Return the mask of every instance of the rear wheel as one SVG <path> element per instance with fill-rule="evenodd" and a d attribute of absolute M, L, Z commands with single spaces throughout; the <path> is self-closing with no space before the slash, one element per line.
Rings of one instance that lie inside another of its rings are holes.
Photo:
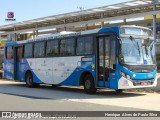
<path fill-rule="evenodd" d="M 25 77 L 26 85 L 26 86 L 31 88 L 35 87 L 39 87 L 39 84 L 38 83 L 34 83 L 33 81 L 33 77 L 31 72 L 27 72 Z"/>
<path fill-rule="evenodd" d="M 96 92 L 96 90 L 93 78 L 91 75 L 86 75 L 84 78 L 84 89 L 87 94 L 95 94 Z"/>
<path fill-rule="evenodd" d="M 1 72 L 0 75 L 0 79 L 4 78 L 1 76 L 3 76 Z"/>
<path fill-rule="evenodd" d="M 58 85 L 52 84 L 53 89 L 54 88 L 58 87 Z"/>

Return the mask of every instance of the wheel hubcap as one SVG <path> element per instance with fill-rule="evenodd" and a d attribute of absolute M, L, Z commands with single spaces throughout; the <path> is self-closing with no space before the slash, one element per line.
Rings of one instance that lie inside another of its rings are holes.
<path fill-rule="evenodd" d="M 30 76 L 28 76 L 27 79 L 27 84 L 30 85 L 32 80 Z"/>
<path fill-rule="evenodd" d="M 86 80 L 85 85 L 86 89 L 90 89 L 91 84 L 90 80 Z"/>

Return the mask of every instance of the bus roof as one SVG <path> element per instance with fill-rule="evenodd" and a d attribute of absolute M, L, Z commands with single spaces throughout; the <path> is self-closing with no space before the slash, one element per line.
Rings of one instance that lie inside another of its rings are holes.
<path fill-rule="evenodd" d="M 118 32 L 119 27 L 117 26 L 113 27 L 103 28 L 101 28 L 90 30 L 82 31 L 78 32 L 66 31 L 62 31 L 64 32 L 54 34 L 41 36 L 34 39 L 29 40 L 17 41 L 10 41 L 6 42 L 6 45 L 4 46 L 8 46 L 20 44 L 24 44 L 26 43 L 40 41 L 50 39 L 54 39 L 63 38 L 75 36 L 84 35 L 97 33 L 110 32 L 116 32 L 114 31 Z"/>
<path fill-rule="evenodd" d="M 5 43 L 7 44 L 4 46 L 9 46 L 14 45 L 23 44 L 31 42 L 41 41 L 43 40 L 52 39 L 65 38 L 75 36 L 84 35 L 97 33 L 112 32 L 116 32 L 119 36 L 119 28 L 122 27 L 132 27 L 136 28 L 134 27 L 138 28 L 147 29 L 149 30 L 149 28 L 141 27 L 142 26 L 128 25 L 125 25 L 121 26 L 117 26 L 105 28 L 100 28 L 91 30 L 81 31 L 79 32 L 65 31 L 59 33 L 48 35 L 41 36 L 31 40 L 15 41 L 17 42 L 13 41 L 9 41 Z"/>

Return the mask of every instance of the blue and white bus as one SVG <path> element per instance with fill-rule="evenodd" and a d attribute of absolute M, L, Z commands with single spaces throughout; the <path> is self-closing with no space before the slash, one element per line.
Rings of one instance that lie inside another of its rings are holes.
<path fill-rule="evenodd" d="M 35 87 L 41 84 L 50 84 L 54 86 L 79 86 L 83 85 L 86 93 L 91 94 L 95 93 L 97 89 L 106 88 L 114 89 L 118 92 L 122 92 L 122 90 L 132 88 L 136 88 L 151 87 L 156 86 L 157 82 L 156 73 L 157 69 L 156 65 L 155 52 L 154 40 L 152 36 L 152 31 L 148 28 L 136 26 L 119 26 L 117 27 L 103 28 L 78 32 L 66 32 L 54 34 L 47 36 L 43 36 L 35 39 L 29 40 L 20 41 L 12 42 L 7 42 L 5 46 L 4 69 L 4 77 L 8 79 L 21 81 L 26 82 L 27 87 Z"/>

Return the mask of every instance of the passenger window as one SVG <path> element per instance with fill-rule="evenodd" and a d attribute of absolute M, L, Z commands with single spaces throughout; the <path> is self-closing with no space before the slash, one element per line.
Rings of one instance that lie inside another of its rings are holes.
<path fill-rule="evenodd" d="M 66 55 L 66 40 L 61 40 L 60 45 L 60 55 L 62 56 Z"/>
<path fill-rule="evenodd" d="M 53 40 L 55 41 L 49 41 L 47 42 L 46 51 L 46 56 L 50 57 L 53 56 L 57 56 L 59 54 L 58 47 L 58 40 Z"/>
<path fill-rule="evenodd" d="M 111 50 L 110 55 L 110 66 L 111 70 L 114 70 L 115 72 L 116 58 L 116 37 L 117 36 L 113 35 L 111 36 L 110 37 L 110 43 L 111 41 L 110 46 L 110 52 Z"/>
<path fill-rule="evenodd" d="M 92 54 L 93 52 L 93 37 L 85 37 L 84 40 L 84 45 L 85 43 L 84 49 L 84 53 L 87 54 Z"/>
<path fill-rule="evenodd" d="M 75 52 L 74 47 L 75 49 L 74 44 L 74 39 L 68 39 L 64 40 L 61 40 L 60 49 L 60 55 L 63 56 L 69 55 L 68 56 L 70 55 L 74 55 L 74 50 Z"/>
<path fill-rule="evenodd" d="M 82 38 L 78 38 L 77 41 L 77 46 L 76 53 L 77 55 L 81 55 L 84 54 L 83 49 L 84 51 L 84 46 L 83 39 Z"/>
<path fill-rule="evenodd" d="M 66 51 L 66 55 L 74 55 L 74 50 L 75 52 L 74 47 L 75 49 L 74 44 L 74 39 L 68 39 L 67 42 Z"/>
<path fill-rule="evenodd" d="M 33 51 L 32 53 L 33 49 L 33 45 L 31 44 L 27 44 L 25 45 L 24 46 L 24 56 L 25 58 L 29 58 L 33 57 Z"/>
<path fill-rule="evenodd" d="M 44 57 L 45 49 L 44 51 L 45 46 L 44 48 L 44 42 L 37 42 L 39 43 L 35 43 L 34 48 L 34 57 Z"/>
<path fill-rule="evenodd" d="M 12 47 L 8 47 L 6 48 L 7 54 L 6 58 L 8 59 L 12 59 L 13 57 L 13 48 Z"/>
<path fill-rule="evenodd" d="M 93 52 L 93 37 L 91 36 L 84 36 L 86 37 L 81 37 L 77 39 L 77 43 L 76 54 L 79 55 L 83 55 L 92 54 Z"/>
<path fill-rule="evenodd" d="M 19 46 L 17 49 L 17 60 L 20 61 L 22 60 L 23 56 L 23 46 Z"/>

